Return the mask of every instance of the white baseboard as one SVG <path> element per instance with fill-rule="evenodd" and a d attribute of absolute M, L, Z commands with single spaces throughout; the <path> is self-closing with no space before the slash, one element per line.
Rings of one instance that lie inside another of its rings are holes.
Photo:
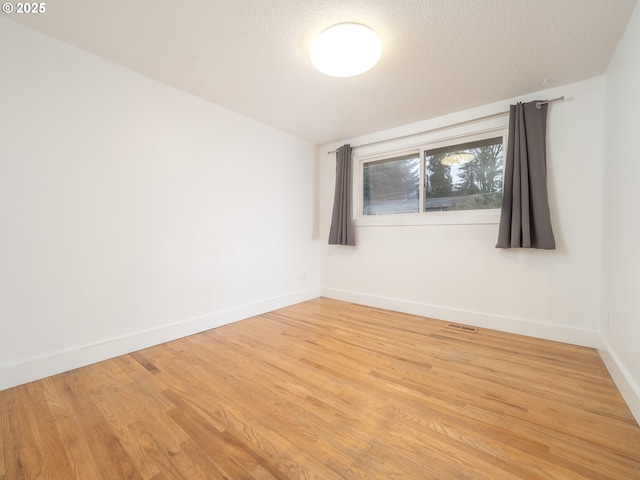
<path fill-rule="evenodd" d="M 318 297 L 320 293 L 318 287 L 300 292 L 251 304 L 172 324 L 100 342 L 21 361 L 16 363 L 0 367 L 0 390 L 2 390 L 101 361 L 204 331 Z"/>
<path fill-rule="evenodd" d="M 604 337 L 602 340 L 604 347 L 598 351 L 613 380 L 630 410 L 636 421 L 640 426 L 640 387 L 633 379 L 628 370 L 614 352 Z"/>
<path fill-rule="evenodd" d="M 577 345 L 595 348 L 602 348 L 599 331 L 574 328 L 560 325 L 542 323 L 533 321 L 453 308 L 415 302 L 348 291 L 328 288 L 321 288 L 321 296 L 379 308 L 412 314 L 485 328 Z"/>

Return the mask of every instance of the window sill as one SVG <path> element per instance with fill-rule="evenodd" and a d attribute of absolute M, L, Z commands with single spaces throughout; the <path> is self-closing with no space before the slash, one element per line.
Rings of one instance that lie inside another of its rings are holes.
<path fill-rule="evenodd" d="M 384 215 L 374 215 L 359 217 L 354 220 L 354 226 L 359 227 L 398 226 L 418 226 L 441 225 L 463 225 L 486 224 L 499 224 L 500 220 L 500 209 L 490 209 L 486 210 L 460 211 L 418 213 L 412 214 Z"/>

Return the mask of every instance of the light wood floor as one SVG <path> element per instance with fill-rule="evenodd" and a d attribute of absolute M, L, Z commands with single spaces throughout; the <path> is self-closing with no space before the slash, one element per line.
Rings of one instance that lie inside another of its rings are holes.
<path fill-rule="evenodd" d="M 317 299 L 142 351 L 0 392 L 0 479 L 256 479 L 528 479 L 640 479 L 640 431 L 595 350 L 480 329 L 476 334 L 447 329 L 443 322 L 324 299 Z"/>

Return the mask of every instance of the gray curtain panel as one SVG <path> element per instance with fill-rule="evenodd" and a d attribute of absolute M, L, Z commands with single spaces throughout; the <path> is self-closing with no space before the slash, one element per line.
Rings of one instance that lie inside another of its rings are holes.
<path fill-rule="evenodd" d="M 344 145 L 336 150 L 336 177 L 334 203 L 329 239 L 329 244 L 336 245 L 355 245 L 355 239 L 352 215 L 352 161 L 351 156 L 352 148 L 348 145 Z"/>
<path fill-rule="evenodd" d="M 502 207 L 498 239 L 496 248 L 524 248 L 555 249 L 555 241 L 551 225 L 547 186 L 546 149 L 546 120 L 548 104 L 543 104 L 538 108 L 535 101 L 510 106 L 509 133 L 507 155 L 505 161 L 505 172 Z"/>

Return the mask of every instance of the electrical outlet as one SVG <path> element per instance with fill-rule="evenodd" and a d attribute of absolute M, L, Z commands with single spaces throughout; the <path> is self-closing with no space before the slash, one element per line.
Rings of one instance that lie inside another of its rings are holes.
<path fill-rule="evenodd" d="M 297 281 L 298 279 L 298 283 L 305 283 L 306 281 L 306 273 L 303 273 L 299 275 Z"/>

